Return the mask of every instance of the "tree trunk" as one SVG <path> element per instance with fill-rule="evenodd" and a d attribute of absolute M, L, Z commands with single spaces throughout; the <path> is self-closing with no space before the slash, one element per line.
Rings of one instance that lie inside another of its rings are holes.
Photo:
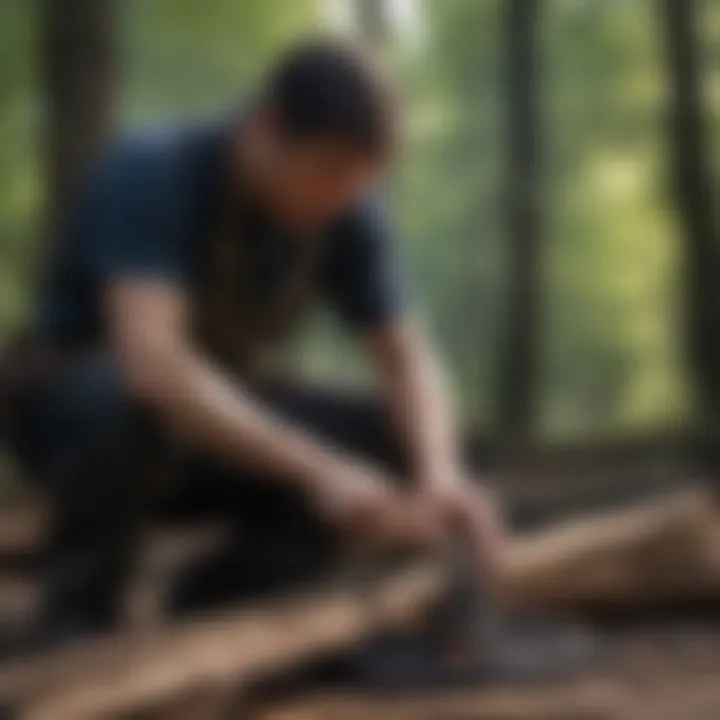
<path fill-rule="evenodd" d="M 355 0 L 354 4 L 356 20 L 359 29 L 360 35 L 363 39 L 375 47 L 380 48 L 384 46 L 388 38 L 387 9 L 385 5 L 385 0 Z"/>
<path fill-rule="evenodd" d="M 116 67 L 116 13 L 119 5 L 116 0 L 43 0 L 44 38 L 44 79 L 47 104 L 46 147 L 47 169 L 47 227 L 49 239 L 55 235 L 84 178 L 89 165 L 106 139 L 110 126 L 113 104 L 112 100 Z"/>
<path fill-rule="evenodd" d="M 710 155 L 705 136 L 703 98 L 700 73 L 699 48 L 696 26 L 697 3 L 693 0 L 662 0 L 661 9 L 670 86 L 669 129 L 669 144 L 673 180 L 679 214 L 684 258 L 684 332 L 688 364 L 695 390 L 698 410 L 704 422 L 716 427 L 720 422 L 720 260 L 720 232 L 716 223 L 711 174 L 708 162 Z"/>
<path fill-rule="evenodd" d="M 508 170 L 507 198 L 508 256 L 506 327 L 500 351 L 497 386 L 497 420 L 501 431 L 512 436 L 527 435 L 532 428 L 537 404 L 539 351 L 538 346 L 538 327 L 540 299 L 541 188 L 539 144 L 540 114 L 537 91 L 538 79 L 538 31 L 539 0 L 506 0 L 505 26 L 507 54 L 506 59 Z"/>

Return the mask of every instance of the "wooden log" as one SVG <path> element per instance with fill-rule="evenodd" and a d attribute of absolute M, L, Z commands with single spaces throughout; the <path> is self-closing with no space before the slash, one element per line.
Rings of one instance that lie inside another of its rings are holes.
<path fill-rule="evenodd" d="M 0 582 L 0 626 L 8 626 L 32 621 L 36 615 L 39 602 L 38 584 L 23 578 L 3 578 Z"/>
<path fill-rule="evenodd" d="M 710 496 L 700 489 L 689 489 L 629 508 L 576 518 L 515 540 L 510 547 L 502 580 L 501 595 L 508 603 L 575 610 L 588 602 L 651 606 L 655 602 L 685 598 L 720 597 L 720 526 Z"/>
<path fill-rule="evenodd" d="M 169 699 L 180 690 L 222 685 L 231 682 L 241 685 L 293 666 L 302 661 L 346 646 L 390 624 L 414 621 L 442 591 L 445 572 L 436 564 L 428 563 L 382 582 L 368 599 L 346 588 L 320 595 L 279 602 L 273 606 L 240 611 L 170 627 L 164 630 L 100 641 L 0 671 L 0 698 L 22 709 L 19 716 L 25 720 L 84 720 L 128 712 Z"/>
<path fill-rule="evenodd" d="M 127 590 L 123 622 L 124 627 L 148 627 L 161 621 L 171 580 L 178 569 L 198 557 L 213 552 L 226 540 L 226 528 L 220 525 L 173 531 L 160 531 L 150 534 L 136 572 Z M 30 573 L 21 573 L 14 570 L 0 574 L 0 627 L 31 623 L 37 616 L 41 598 L 41 588 L 37 577 Z M 11 527 L 0 530 L 0 544 L 3 539 L 9 541 L 6 546 L 25 547 L 24 541 L 29 539 L 31 526 L 23 517 L 15 515 Z M 34 517 L 32 521 L 33 531 L 40 526 Z M 0 558 L 0 567 L 7 569 Z"/>
<path fill-rule="evenodd" d="M 648 692 L 633 713 L 622 720 L 711 720 L 720 717 L 720 675 L 714 675 L 682 681 L 672 677 L 664 687 L 654 688 L 652 693 Z"/>
<path fill-rule="evenodd" d="M 28 501 L 22 505 L 2 513 L 0 517 L 0 570 L 11 570 L 31 568 L 38 556 L 45 542 L 47 526 L 47 515 L 46 508 L 40 502 Z"/>

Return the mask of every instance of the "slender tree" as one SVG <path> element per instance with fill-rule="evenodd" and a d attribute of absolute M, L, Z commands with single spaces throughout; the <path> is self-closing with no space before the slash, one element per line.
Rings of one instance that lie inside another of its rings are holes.
<path fill-rule="evenodd" d="M 44 44 L 43 70 L 47 113 L 46 136 L 48 233 L 52 236 L 76 193 L 90 162 L 106 138 L 111 122 L 116 69 L 117 0 L 43 0 Z"/>
<path fill-rule="evenodd" d="M 388 26 L 387 9 L 385 0 L 355 0 L 354 5 L 356 22 L 361 36 L 371 44 L 377 47 L 382 47 L 386 43 L 389 30 Z"/>
<path fill-rule="evenodd" d="M 684 328 L 688 363 L 697 398 L 698 409 L 704 422 L 716 425 L 720 422 L 720 279 L 720 230 L 717 223 L 709 158 L 710 154 L 706 139 L 697 26 L 697 0 L 663 0 L 660 4 L 670 87 L 669 128 L 669 145 L 673 180 L 681 230 L 684 259 Z"/>
<path fill-rule="evenodd" d="M 540 112 L 538 98 L 538 18 L 541 5 L 540 0 L 506 0 L 504 21 L 506 50 L 505 69 L 508 180 L 506 189 L 508 241 L 508 267 L 505 326 L 500 349 L 497 385 L 496 416 L 500 431 L 515 436 L 531 432 L 536 413 L 539 371 L 538 326 L 540 306 L 541 187 L 540 146 Z"/>

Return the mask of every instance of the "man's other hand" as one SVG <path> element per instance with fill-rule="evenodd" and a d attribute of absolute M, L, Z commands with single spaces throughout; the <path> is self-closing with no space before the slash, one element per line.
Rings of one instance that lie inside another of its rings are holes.
<path fill-rule="evenodd" d="M 470 480 L 461 479 L 449 482 L 423 485 L 418 491 L 416 501 L 420 505 L 425 507 L 424 513 L 433 515 L 438 518 L 446 535 L 457 535 L 470 544 L 481 568 L 485 571 L 493 574 L 501 572 L 507 539 L 503 516 L 497 501 L 491 492 Z"/>
<path fill-rule="evenodd" d="M 443 536 L 443 529 L 437 509 L 425 503 L 419 503 L 414 494 L 398 488 L 394 480 L 375 468 L 361 464 L 349 463 L 343 467 L 335 470 L 333 476 L 314 493 L 314 500 L 327 520 L 338 527 L 345 535 L 371 545 L 398 547 L 431 547 L 440 542 Z"/>

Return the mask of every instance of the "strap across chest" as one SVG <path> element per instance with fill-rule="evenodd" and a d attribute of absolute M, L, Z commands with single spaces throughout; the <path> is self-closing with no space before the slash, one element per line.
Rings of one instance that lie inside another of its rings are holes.
<path fill-rule="evenodd" d="M 311 238 L 302 243 L 301 250 L 285 272 L 279 286 L 266 293 L 258 293 L 253 273 L 254 269 L 250 243 L 242 233 L 221 227 L 207 239 L 203 261 L 203 271 L 195 306 L 195 328 L 199 342 L 219 362 L 233 371 L 243 375 L 257 372 L 272 354 L 278 352 L 283 341 L 290 336 L 316 294 L 325 244 L 320 238 Z"/>

